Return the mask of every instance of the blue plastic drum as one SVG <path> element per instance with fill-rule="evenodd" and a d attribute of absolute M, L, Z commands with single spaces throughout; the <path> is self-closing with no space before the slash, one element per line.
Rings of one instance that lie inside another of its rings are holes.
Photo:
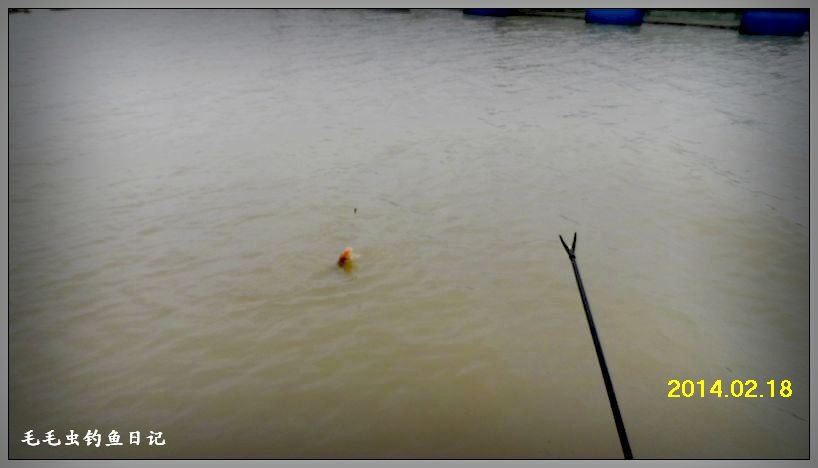
<path fill-rule="evenodd" d="M 748 10 L 742 13 L 739 31 L 741 34 L 756 35 L 797 36 L 803 35 L 809 28 L 809 12 L 802 10 Z"/>
<path fill-rule="evenodd" d="M 618 25 L 637 26 L 642 24 L 644 16 L 644 11 L 640 9 L 586 9 L 585 16 L 586 23 L 607 24 Z"/>
<path fill-rule="evenodd" d="M 512 15 L 515 11 L 512 9 L 463 9 L 464 14 L 480 16 L 488 16 L 503 17 Z"/>

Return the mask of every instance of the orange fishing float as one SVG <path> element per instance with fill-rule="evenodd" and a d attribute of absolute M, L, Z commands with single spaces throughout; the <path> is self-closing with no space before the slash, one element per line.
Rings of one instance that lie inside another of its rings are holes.
<path fill-rule="evenodd" d="M 348 247 L 342 251 L 339 257 L 337 262 L 338 266 L 346 268 L 351 266 L 354 260 L 358 258 L 358 255 L 354 254 L 352 248 Z"/>

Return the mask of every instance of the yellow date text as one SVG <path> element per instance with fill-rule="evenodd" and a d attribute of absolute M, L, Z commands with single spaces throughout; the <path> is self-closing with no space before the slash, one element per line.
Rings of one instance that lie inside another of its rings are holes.
<path fill-rule="evenodd" d="M 724 381 L 718 379 L 712 382 L 707 382 L 703 379 L 695 381 L 691 380 L 670 379 L 668 383 L 668 398 L 788 398 L 792 396 L 792 384 L 790 380 L 776 380 L 772 379 L 761 385 L 755 379 Z"/>

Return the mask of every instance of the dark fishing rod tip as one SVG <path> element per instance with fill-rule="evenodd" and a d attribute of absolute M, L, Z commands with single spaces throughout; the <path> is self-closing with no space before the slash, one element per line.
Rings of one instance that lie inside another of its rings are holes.
<path fill-rule="evenodd" d="M 559 235 L 560 240 L 566 252 L 572 260 L 575 256 L 575 249 L 577 237 L 577 233 L 575 231 L 573 238 L 571 247 L 569 248 L 567 244 L 561 235 Z"/>

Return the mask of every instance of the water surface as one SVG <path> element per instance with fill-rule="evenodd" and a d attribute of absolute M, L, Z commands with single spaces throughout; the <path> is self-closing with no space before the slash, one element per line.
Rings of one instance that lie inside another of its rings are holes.
<path fill-rule="evenodd" d="M 271 458 L 619 458 L 620 448 L 569 260 L 557 237 L 578 232 L 578 259 L 636 458 L 808 457 L 808 39 L 743 37 L 730 30 L 650 25 L 635 29 L 589 25 L 569 18 L 468 18 L 456 10 L 358 11 L 81 10 L 10 16 L 10 314 L 11 452 L 14 457 Z M 735 379 L 792 380 L 791 399 L 667 398 L 669 379 Z M 23 432 L 94 430 L 163 431 L 166 446 L 82 447 L 26 447 Z M 346 245 L 362 254 L 358 268 L 347 274 L 333 263 Z"/>

